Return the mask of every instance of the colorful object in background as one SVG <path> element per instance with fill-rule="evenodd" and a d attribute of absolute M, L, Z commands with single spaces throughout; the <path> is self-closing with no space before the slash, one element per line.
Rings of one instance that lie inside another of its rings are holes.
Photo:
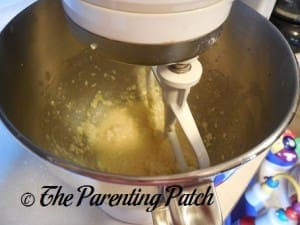
<path fill-rule="evenodd" d="M 289 208 L 285 210 L 283 209 L 278 209 L 270 208 L 263 214 L 257 217 L 244 217 L 238 220 L 234 223 L 231 225 L 297 225 L 298 217 L 296 213 L 292 210 Z"/>
<path fill-rule="evenodd" d="M 279 208 L 281 209 L 276 209 L 272 208 L 268 209 L 266 213 L 256 219 L 256 225 L 262 225 L 266 224 L 275 225 L 284 225 L 282 224 L 291 225 L 297 225 L 298 223 L 298 218 L 299 214 L 291 207 L 290 207 L 286 209 Z"/>
<path fill-rule="evenodd" d="M 262 183 L 258 182 L 248 188 L 242 199 L 244 200 L 244 217 L 236 221 L 233 225 L 262 225 L 266 224 L 275 225 L 280 225 L 284 224 L 289 225 L 297 225 L 300 217 L 300 205 L 299 201 L 300 193 L 300 187 L 297 181 L 291 176 L 285 173 L 295 166 L 300 155 L 299 153 L 300 149 L 300 138 L 296 138 L 295 134 L 288 129 L 272 146 L 264 162 L 262 163 L 259 174 L 259 180 L 264 182 Z M 287 180 L 295 190 L 297 198 L 294 202 L 288 201 L 288 207 L 285 209 L 266 208 L 266 202 L 270 200 L 275 189 L 276 189 L 276 195 L 286 195 L 286 189 L 278 184 L 281 179 Z"/>
<path fill-rule="evenodd" d="M 273 191 L 279 186 L 279 181 L 275 180 L 270 177 L 271 178 L 267 178 L 265 182 L 261 184 L 257 183 L 249 188 L 248 189 L 245 194 L 245 214 L 248 216 L 257 216 L 259 211 L 263 209 L 265 205 L 264 203 L 270 198 Z"/>
<path fill-rule="evenodd" d="M 244 217 L 238 220 L 234 223 L 231 225 L 255 225 L 255 217 Z"/>
<path fill-rule="evenodd" d="M 296 144 L 296 149 L 295 149 L 299 159 L 300 157 L 300 137 L 296 137 L 298 138 L 295 138 Z"/>
<path fill-rule="evenodd" d="M 289 208 L 285 210 L 283 209 L 279 209 L 271 208 L 261 215 L 257 217 L 247 217 L 247 216 L 240 219 L 231 225 L 297 225 L 298 218 L 297 213 L 294 212 L 294 210 Z"/>
<path fill-rule="evenodd" d="M 249 186 L 245 193 L 238 204 L 238 209 L 233 211 L 232 215 L 236 214 L 239 210 L 239 216 L 231 216 L 231 220 L 237 220 L 231 225 L 300 225 L 300 185 L 298 179 L 289 174 L 292 171 L 299 168 L 300 164 L 296 165 L 300 157 L 300 137 L 296 137 L 294 133 L 289 130 L 287 130 L 272 146 L 261 166 L 258 175 L 258 180 L 253 180 L 254 184 Z M 275 206 L 271 204 L 275 195 L 276 197 L 281 199 L 279 207 L 284 207 L 277 209 L 278 205 Z M 287 187 L 291 188 L 293 190 L 288 192 Z M 290 185 L 284 185 L 286 181 Z"/>
<path fill-rule="evenodd" d="M 268 160 L 278 165 L 287 166 L 294 165 L 298 160 L 298 156 L 296 151 L 297 145 L 295 139 L 296 137 L 294 133 L 289 130 L 287 130 L 271 147 L 270 151 L 267 156 L 267 160 Z"/>
<path fill-rule="evenodd" d="M 295 202 L 291 205 L 293 206 L 288 207 L 285 211 L 286 216 L 289 218 L 289 219 L 298 221 L 300 218 L 300 204 L 299 202 Z"/>
<path fill-rule="evenodd" d="M 300 163 L 297 164 L 297 165 L 292 168 L 289 172 L 290 175 L 294 177 L 298 184 L 300 184 Z M 288 184 L 287 187 L 288 196 L 290 197 L 292 203 L 297 202 L 297 195 L 292 185 L 290 184 Z"/>
<path fill-rule="evenodd" d="M 281 136 L 271 147 L 267 155 L 260 168 L 258 176 L 259 176 L 259 181 L 263 181 L 265 177 L 273 176 L 273 175 L 286 172 L 296 165 L 297 162 L 300 155 L 295 150 L 300 148 L 300 143 L 297 147 L 296 136 L 291 130 L 286 130 Z M 300 142 L 300 140 L 297 141 Z"/>
<path fill-rule="evenodd" d="M 285 148 L 285 143 L 283 141 L 284 137 L 289 137 L 293 139 L 297 138 L 296 137 L 296 136 L 292 131 L 288 130 L 286 130 L 275 143 L 271 146 L 270 151 L 275 154 L 279 152 L 280 151 Z"/>
<path fill-rule="evenodd" d="M 245 194 L 245 206 L 246 204 L 245 216 L 233 223 L 233 225 L 293 225 L 297 225 L 300 218 L 300 186 L 295 179 L 291 176 L 287 174 L 278 174 L 272 177 L 268 177 L 263 184 L 257 183 L 248 189 Z M 287 180 L 295 188 L 297 198 L 290 206 L 285 209 L 282 208 L 278 209 L 272 208 L 264 209 L 266 200 L 269 198 L 274 190 L 279 187 L 279 183 L 283 178 Z"/>

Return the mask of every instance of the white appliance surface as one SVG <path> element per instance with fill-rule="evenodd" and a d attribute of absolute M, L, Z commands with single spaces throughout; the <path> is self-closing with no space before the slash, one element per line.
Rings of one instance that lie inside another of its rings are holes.
<path fill-rule="evenodd" d="M 63 185 L 65 192 L 71 193 L 75 191 L 49 172 L 41 159 L 29 152 L 23 149 L 21 145 L 17 143 L 13 136 L 11 135 L 0 121 L 0 224 L 15 225 L 34 225 L 38 224 L 43 225 L 94 225 L 98 224 L 113 225 L 124 224 L 115 220 L 105 214 L 98 208 L 82 205 L 79 207 L 72 206 L 68 207 L 55 206 L 41 207 L 38 201 L 31 207 L 25 207 L 21 205 L 21 197 L 23 193 L 28 192 L 35 194 L 40 194 L 42 185 Z M 255 169 L 265 155 L 261 155 L 255 160 L 242 167 L 227 181 L 218 187 L 217 190 L 222 210 L 224 217 L 228 214 L 246 187 L 249 181 L 255 172 Z M 0 30 L 19 12 L 35 0 L 0 0 Z M 40 196 L 36 196 L 37 201 Z"/>

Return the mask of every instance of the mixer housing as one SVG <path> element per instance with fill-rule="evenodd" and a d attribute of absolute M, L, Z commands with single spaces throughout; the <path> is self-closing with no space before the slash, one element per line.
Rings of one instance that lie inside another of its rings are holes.
<path fill-rule="evenodd" d="M 75 0 L 63 0 L 64 10 L 74 23 L 83 28 L 81 32 L 88 31 L 80 36 L 86 39 L 88 36 L 101 45 L 102 50 L 108 55 L 125 62 L 143 65 L 159 65 L 183 61 L 194 57 L 209 46 L 215 43 L 220 34 L 221 27 L 229 14 L 233 0 L 177 1 L 135 1 L 129 0 L 125 1 Z M 77 30 L 81 28 L 74 28 Z"/>

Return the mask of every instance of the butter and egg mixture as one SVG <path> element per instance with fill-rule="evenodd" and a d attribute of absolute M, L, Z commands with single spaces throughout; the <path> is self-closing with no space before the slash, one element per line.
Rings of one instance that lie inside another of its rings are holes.
<path fill-rule="evenodd" d="M 176 160 L 165 131 L 165 112 L 162 97 L 161 88 L 152 74 L 149 67 L 124 64 L 106 59 L 99 52 L 88 49 L 70 58 L 58 65 L 57 74 L 51 74 L 48 87 L 44 90 L 46 99 L 42 115 L 42 121 L 40 130 L 44 140 L 39 144 L 57 156 L 78 165 L 99 171 L 136 176 L 150 176 L 172 174 L 181 172 L 176 166 Z M 261 91 L 255 83 L 247 83 L 247 86 L 243 85 L 231 74 L 214 69 L 216 60 L 201 60 L 204 70 L 200 82 L 191 89 L 191 93 L 188 98 L 188 102 L 200 133 L 208 152 L 212 165 L 218 164 L 242 154 L 258 142 L 264 130 L 260 128 L 264 121 L 266 108 L 262 102 Z M 198 169 L 196 157 L 181 128 L 177 125 L 177 133 L 189 170 Z"/>
<path fill-rule="evenodd" d="M 108 69 L 106 64 L 112 64 L 107 62 L 101 65 L 95 64 L 92 68 L 86 67 L 84 62 L 70 63 L 66 62 L 68 70 L 73 70 L 75 75 L 58 83 L 52 98 L 47 101 L 49 106 L 44 116 L 44 129 L 46 133 L 45 138 L 50 150 L 59 156 L 83 166 L 106 172 L 130 175 L 160 175 L 177 173 L 180 171 L 176 167 L 175 157 L 168 139 L 164 131 L 164 106 L 160 87 L 148 67 L 135 67 L 129 66 L 124 70 L 111 69 L 113 65 Z M 193 151 L 181 131 L 179 137 L 183 146 L 185 159 L 192 170 L 198 166 Z M 93 54 L 86 59 L 93 63 Z M 58 137 L 57 133 L 61 133 L 62 128 L 65 134 Z"/>

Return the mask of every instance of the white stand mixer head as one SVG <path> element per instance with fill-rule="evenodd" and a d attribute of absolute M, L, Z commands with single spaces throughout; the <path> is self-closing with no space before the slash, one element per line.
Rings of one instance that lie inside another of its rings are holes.
<path fill-rule="evenodd" d="M 113 1 L 89 0 L 63 0 L 65 10 L 69 17 L 78 25 L 95 34 L 99 35 L 108 39 L 122 42 L 138 44 L 169 44 L 179 42 L 183 42 L 199 38 L 219 28 L 225 21 L 229 14 L 233 0 L 204 0 L 200 1 L 192 0 L 153 1 L 149 0 L 142 1 L 134 0 L 129 0 L 123 1 L 117 0 Z"/>

